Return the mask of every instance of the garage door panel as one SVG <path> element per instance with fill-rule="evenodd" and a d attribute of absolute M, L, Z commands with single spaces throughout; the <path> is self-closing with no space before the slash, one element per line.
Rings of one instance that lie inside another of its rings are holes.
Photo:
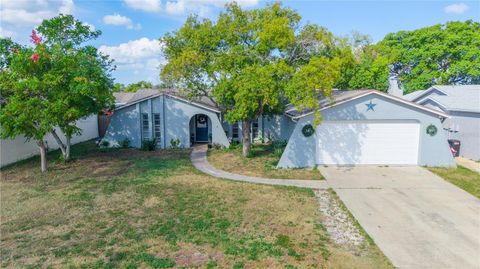
<path fill-rule="evenodd" d="M 317 164 L 336 164 L 340 165 L 359 164 L 417 164 L 418 160 L 419 134 L 419 124 L 410 122 L 406 123 L 371 122 L 353 123 L 330 122 L 326 121 L 319 126 L 316 131 L 317 143 Z"/>

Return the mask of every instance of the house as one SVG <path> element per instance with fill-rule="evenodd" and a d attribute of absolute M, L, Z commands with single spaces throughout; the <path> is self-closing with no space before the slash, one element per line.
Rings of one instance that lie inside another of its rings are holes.
<path fill-rule="evenodd" d="M 142 89 L 134 93 L 114 93 L 116 100 L 116 106 L 106 133 L 104 139 L 110 142 L 110 146 L 115 147 L 120 146 L 123 140 L 128 139 L 132 147 L 141 147 L 142 141 L 155 138 L 157 143 L 157 148 L 167 148 L 171 147 L 171 142 L 178 139 L 182 148 L 189 147 L 194 143 L 207 143 L 216 144 L 227 147 L 233 141 L 242 141 L 242 124 L 229 124 L 224 121 L 220 110 L 218 110 L 213 102 L 206 98 L 193 101 L 189 100 L 173 90 Z M 253 140 L 287 140 L 294 125 L 292 121 L 283 116 L 275 116 L 270 118 L 260 117 L 252 123 L 251 131 Z"/>
<path fill-rule="evenodd" d="M 24 136 L 20 135 L 13 139 L 2 139 L 0 142 L 0 167 L 2 167 L 13 163 L 39 154 L 38 147 L 34 140 L 26 141 Z M 96 138 L 99 136 L 98 127 L 97 115 L 93 115 L 81 119 L 76 122 L 76 126 L 82 130 L 81 135 L 74 135 L 70 143 L 74 144 Z M 45 136 L 44 141 L 48 150 L 54 150 L 60 148 L 52 135 L 49 134 Z M 56 128 L 57 133 L 63 141 L 65 141 L 65 137 L 59 128 Z"/>
<path fill-rule="evenodd" d="M 403 96 L 405 99 L 442 112 L 450 116 L 443 123 L 443 128 L 446 132 L 447 139 L 455 139 L 461 141 L 460 155 L 473 160 L 480 160 L 480 85 L 455 85 L 451 86 L 441 85 L 435 85 L 426 90 L 417 91 Z"/>
<path fill-rule="evenodd" d="M 282 156 L 277 167 L 310 167 L 318 165 L 408 165 L 443 166 L 456 166 L 450 151 L 445 134 L 442 130 L 442 122 L 449 117 L 443 112 L 374 90 L 363 90 L 341 91 L 335 90 L 329 99 L 321 99 L 319 103 L 323 122 L 318 126 L 313 128 L 313 111 L 298 111 L 294 108 L 285 112 L 296 124 Z"/>
<path fill-rule="evenodd" d="M 451 166 L 455 165 L 444 134 L 435 130 L 441 130 L 441 124 L 448 116 L 442 112 L 373 90 L 349 91 L 334 90 L 331 98 L 319 100 L 323 120 L 322 124 L 315 128 L 308 138 L 304 133 L 304 126 L 313 125 L 313 111 L 298 111 L 294 106 L 288 105 L 283 115 L 260 117 L 251 125 L 253 140 L 287 140 L 288 144 L 279 162 L 278 167 L 305 167 L 319 165 L 352 165 L 367 164 Z M 189 147 L 195 143 L 207 142 L 227 147 L 232 141 L 241 141 L 241 124 L 228 124 L 223 119 L 221 111 L 216 108 L 212 102 L 206 99 L 191 101 L 172 91 L 148 90 L 141 90 L 135 93 L 116 93 L 117 105 L 104 139 L 108 140 L 111 146 L 120 146 L 123 139 L 128 138 L 131 147 L 141 147 L 142 140 L 156 138 L 158 148 L 168 148 L 173 140 L 179 139 L 181 147 Z"/>

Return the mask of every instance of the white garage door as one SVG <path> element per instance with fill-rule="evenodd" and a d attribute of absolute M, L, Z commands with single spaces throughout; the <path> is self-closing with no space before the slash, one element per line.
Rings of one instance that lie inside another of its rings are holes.
<path fill-rule="evenodd" d="M 317 164 L 355 165 L 356 164 L 381 164 L 414 165 L 418 163 L 419 136 L 419 123 L 413 122 L 364 121 L 325 121 L 316 129 L 317 145 Z"/>

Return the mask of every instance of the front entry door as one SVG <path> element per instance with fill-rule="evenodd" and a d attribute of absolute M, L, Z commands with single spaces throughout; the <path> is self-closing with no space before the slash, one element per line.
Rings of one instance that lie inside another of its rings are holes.
<path fill-rule="evenodd" d="M 205 115 L 196 115 L 196 142 L 208 142 L 208 117 Z"/>

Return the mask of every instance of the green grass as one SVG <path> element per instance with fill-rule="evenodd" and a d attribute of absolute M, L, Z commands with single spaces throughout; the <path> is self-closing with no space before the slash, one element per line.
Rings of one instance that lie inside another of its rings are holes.
<path fill-rule="evenodd" d="M 215 167 L 222 170 L 243 175 L 267 178 L 292 179 L 297 179 L 320 180 L 324 179 L 319 170 L 315 168 L 293 169 L 277 169 L 276 167 L 283 151 L 283 150 L 276 149 L 270 144 L 254 144 L 249 157 L 243 157 L 242 154 L 241 144 L 228 149 L 210 149 L 208 153 L 208 161 Z"/>
<path fill-rule="evenodd" d="M 320 223 L 322 217 L 318 209 L 318 204 L 311 190 L 289 187 L 277 187 L 234 182 L 212 178 L 194 169 L 190 162 L 188 150 L 178 150 L 147 152 L 132 149 L 98 150 L 91 141 L 72 148 L 75 160 L 66 164 L 55 162 L 58 152 L 50 153 L 49 171 L 43 174 L 39 172 L 39 161 L 36 157 L 1 170 L 0 191 L 1 218 L 0 229 L 0 263 L 1 267 L 28 268 L 186 268 L 196 267 L 207 268 L 264 268 L 268 267 L 301 268 L 317 268 L 327 264 L 342 268 L 375 268 L 374 264 L 383 264 L 383 258 L 373 255 L 352 253 L 333 244 Z"/>
<path fill-rule="evenodd" d="M 480 199 L 480 174 L 466 168 L 462 166 L 457 166 L 457 168 L 427 168 L 432 172 L 438 175 L 443 178 L 447 181 L 453 184 L 470 193 Z"/>

